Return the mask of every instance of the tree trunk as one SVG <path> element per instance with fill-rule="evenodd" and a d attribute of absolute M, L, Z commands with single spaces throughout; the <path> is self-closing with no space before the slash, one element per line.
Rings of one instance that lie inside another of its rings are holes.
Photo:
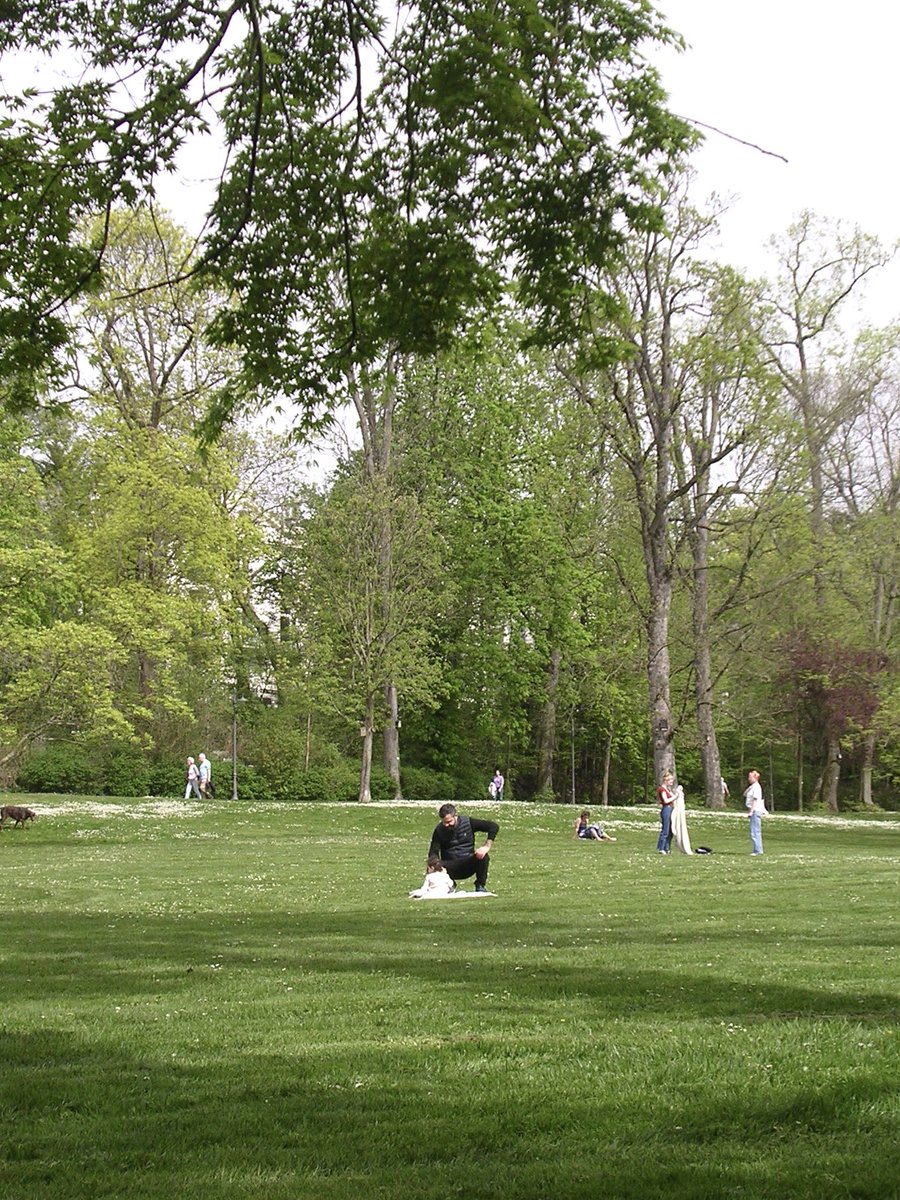
<path fill-rule="evenodd" d="M 874 807 L 872 795 L 872 780 L 874 765 L 876 745 L 876 735 L 872 732 L 868 732 L 864 739 L 860 783 L 860 799 L 863 805 L 869 807 Z"/>
<path fill-rule="evenodd" d="M 601 794 L 601 803 L 603 807 L 608 807 L 609 803 L 609 773 L 614 732 L 611 724 L 605 745 Z"/>
<path fill-rule="evenodd" d="M 814 548 L 814 569 L 813 578 L 816 603 L 820 611 L 825 607 L 826 589 L 823 555 L 823 548 L 825 528 L 825 508 L 821 437 L 818 429 L 811 389 L 804 365 L 800 408 L 804 427 L 811 489 L 810 504 L 810 524 Z"/>
<path fill-rule="evenodd" d="M 366 699 L 366 715 L 365 722 L 360 731 L 362 738 L 362 753 L 359 796 L 359 803 L 367 803 L 371 801 L 371 776 L 373 737 L 374 709 L 375 704 L 374 697 L 371 693 Z"/>
<path fill-rule="evenodd" d="M 390 480 L 394 415 L 398 397 L 394 367 L 389 361 L 383 367 L 382 387 L 375 387 L 365 372 L 361 378 L 353 373 L 350 378 L 350 393 L 358 416 L 367 476 L 373 484 L 385 485 Z M 398 700 L 396 681 L 391 678 L 384 685 L 387 715 L 383 729 L 383 760 L 385 769 L 395 784 L 395 799 L 401 799 Z M 385 637 L 389 637 L 393 586 L 392 560 L 394 533 L 390 510 L 382 512 L 377 533 L 381 571 L 382 611 Z"/>
<path fill-rule="evenodd" d="M 25 752 L 40 735 L 32 731 L 19 737 L 15 744 L 0 749 L 0 783 L 6 787 L 10 786 L 15 778 Z"/>
<path fill-rule="evenodd" d="M 151 696 L 154 676 L 154 670 L 153 665 L 148 655 L 142 651 L 138 651 L 139 665 L 139 686 L 141 699 L 145 701 Z"/>
<path fill-rule="evenodd" d="M 402 799 L 400 772 L 399 705 L 396 682 L 391 676 L 384 685 L 385 710 L 386 714 L 382 733 L 383 739 L 383 766 L 395 785 L 395 800 Z M 393 548 L 394 528 L 390 510 L 384 510 L 380 518 L 380 526 L 378 531 L 382 594 L 382 615 L 385 643 L 389 638 L 392 625 L 391 614 L 393 603 Z"/>
<path fill-rule="evenodd" d="M 647 668 L 650 702 L 650 719 L 655 783 L 659 781 L 666 770 L 675 770 L 670 698 L 670 661 L 668 641 L 669 614 L 671 605 L 672 587 L 670 578 L 666 575 L 655 587 L 651 595 L 651 609 L 648 621 L 648 649 Z"/>
<path fill-rule="evenodd" d="M 395 784 L 395 802 L 402 799 L 400 775 L 399 721 L 398 696 L 396 686 L 390 682 L 385 685 L 384 691 L 387 713 L 384 729 L 384 766 L 386 771 Z"/>
<path fill-rule="evenodd" d="M 838 812 L 839 808 L 837 795 L 840 772 L 841 755 L 839 739 L 835 736 L 829 735 L 827 740 L 825 765 L 816 783 L 813 796 L 813 802 L 820 800 L 830 812 Z"/>
<path fill-rule="evenodd" d="M 705 805 L 708 809 L 723 809 L 725 804 L 722 788 L 721 766 L 714 721 L 712 669 L 709 626 L 708 581 L 708 527 L 704 520 L 700 520 L 694 532 L 693 545 L 694 568 L 693 579 L 693 622 L 695 689 L 699 746 L 704 779 Z"/>
<path fill-rule="evenodd" d="M 553 794 L 553 771 L 556 734 L 557 694 L 562 654 L 560 648 L 554 648 L 551 654 L 548 671 L 546 699 L 541 711 L 538 740 L 537 796 Z"/>
<path fill-rule="evenodd" d="M 698 696 L 697 724 L 700 741 L 700 754 L 704 780 L 705 806 L 709 809 L 725 809 L 725 804 L 722 783 L 721 765 L 716 736 L 711 714 L 712 706 L 710 701 L 700 701 Z"/>

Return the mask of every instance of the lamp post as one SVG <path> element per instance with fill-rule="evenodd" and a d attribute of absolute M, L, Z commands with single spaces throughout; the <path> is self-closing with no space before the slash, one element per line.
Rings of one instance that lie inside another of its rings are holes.
<path fill-rule="evenodd" d="M 575 711 L 573 707 L 570 716 L 570 750 L 571 782 L 571 803 L 575 805 L 576 801 L 575 764 Z"/>
<path fill-rule="evenodd" d="M 232 793 L 231 797 L 232 801 L 238 801 L 237 766 L 237 685 L 235 680 L 232 691 L 232 720 L 231 739 L 232 743 L 231 747 L 232 769 Z"/>

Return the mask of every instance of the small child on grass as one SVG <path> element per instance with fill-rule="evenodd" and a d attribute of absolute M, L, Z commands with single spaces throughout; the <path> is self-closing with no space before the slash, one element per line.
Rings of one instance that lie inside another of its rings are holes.
<path fill-rule="evenodd" d="M 456 885 L 444 867 L 439 856 L 434 855 L 428 857 L 426 864 L 426 874 L 421 888 L 409 892 L 410 898 L 426 899 L 442 898 L 451 894 L 455 889 Z"/>

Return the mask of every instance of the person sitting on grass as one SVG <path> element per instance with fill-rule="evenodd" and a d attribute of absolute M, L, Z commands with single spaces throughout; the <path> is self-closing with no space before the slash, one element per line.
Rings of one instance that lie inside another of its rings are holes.
<path fill-rule="evenodd" d="M 409 892 L 409 898 L 426 899 L 434 899 L 446 897 L 455 890 L 456 885 L 444 867 L 439 856 L 428 856 L 426 867 L 426 875 L 421 887 Z"/>
<path fill-rule="evenodd" d="M 455 881 L 475 876 L 475 891 L 481 893 L 487 892 L 486 882 L 489 868 L 489 853 L 500 826 L 494 821 L 472 818 L 459 813 L 453 804 L 447 803 L 441 806 L 438 813 L 440 820 L 433 832 L 429 849 L 429 856 L 438 856 L 451 878 Z M 475 835 L 478 831 L 487 834 L 485 842 L 475 849 Z"/>
<path fill-rule="evenodd" d="M 607 834 L 599 823 L 591 823 L 589 809 L 583 809 L 575 822 L 574 829 L 574 837 L 582 839 L 614 842 L 618 839 Z"/>

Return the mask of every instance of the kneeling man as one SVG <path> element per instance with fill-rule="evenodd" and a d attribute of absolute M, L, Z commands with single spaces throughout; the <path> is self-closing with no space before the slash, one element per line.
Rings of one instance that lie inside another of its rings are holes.
<path fill-rule="evenodd" d="M 466 879 L 475 875 L 475 892 L 487 892 L 486 882 L 489 868 L 489 853 L 499 829 L 497 822 L 470 817 L 458 813 L 454 804 L 446 803 L 439 810 L 440 821 L 432 835 L 429 855 L 438 855 L 452 880 Z M 478 831 L 487 834 L 486 841 L 476 849 L 475 835 Z"/>

